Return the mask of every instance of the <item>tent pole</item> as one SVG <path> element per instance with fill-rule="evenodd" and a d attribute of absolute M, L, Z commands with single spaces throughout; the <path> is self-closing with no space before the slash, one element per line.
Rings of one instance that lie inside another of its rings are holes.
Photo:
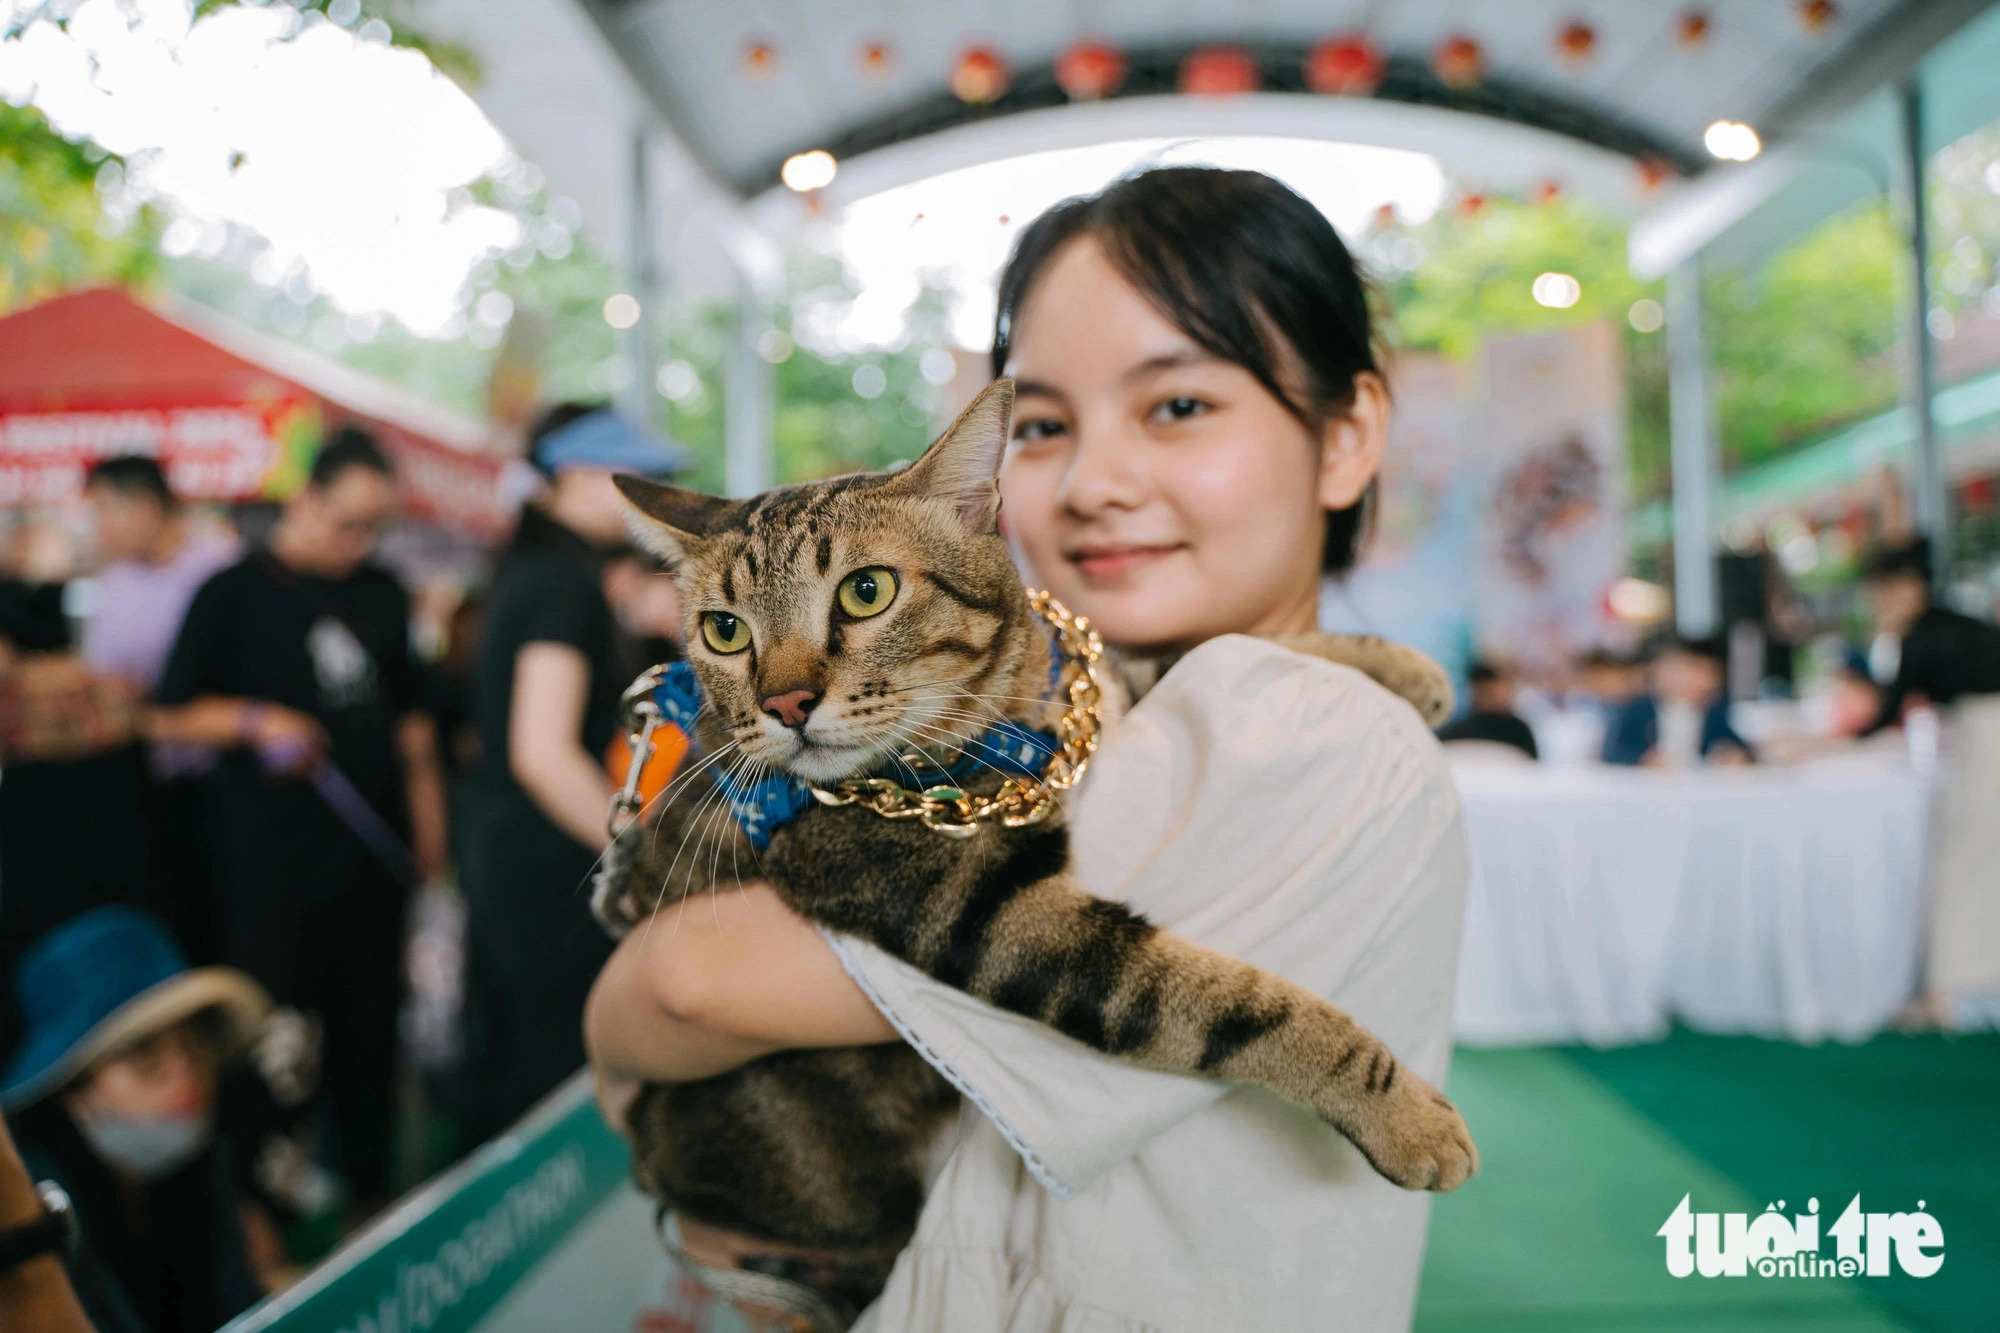
<path fill-rule="evenodd" d="M 772 437 L 775 386 L 772 366 L 762 356 L 758 346 L 761 335 L 770 327 L 766 306 L 757 284 L 738 259 L 736 278 L 736 318 L 723 369 L 726 491 L 731 496 L 749 496 L 768 489 L 775 484 L 774 444 Z"/>
<path fill-rule="evenodd" d="M 1929 250 L 1928 203 L 1925 190 L 1924 99 L 1920 73 L 1913 72 L 1900 84 L 1899 97 L 1903 182 L 1908 219 L 1910 295 L 1906 326 L 1911 356 L 1909 392 L 1917 426 L 1917 445 L 1913 474 L 1917 532 L 1929 539 L 1933 556 L 1933 578 L 1941 585 L 1948 579 L 1951 563 L 1950 526 L 1948 489 L 1934 413 L 1936 386 L 1936 348 L 1929 325 L 1930 297 L 1927 267 Z"/>
<path fill-rule="evenodd" d="M 650 139 L 644 122 L 633 126 L 627 204 L 631 279 L 640 310 L 640 320 L 622 335 L 630 369 L 617 399 L 620 411 L 635 424 L 650 429 L 654 424 L 654 376 L 651 325 L 661 312 L 655 307 L 660 298 L 658 254 L 650 224 L 648 155 Z"/>
<path fill-rule="evenodd" d="M 1686 638 L 1706 638 L 1718 629 L 1718 569 L 1713 549 L 1715 458 L 1713 418 L 1707 383 L 1707 355 L 1703 329 L 1697 258 L 1690 257 L 1669 271 L 1666 280 L 1667 329 L 1669 344 L 1669 399 L 1676 629 Z"/>

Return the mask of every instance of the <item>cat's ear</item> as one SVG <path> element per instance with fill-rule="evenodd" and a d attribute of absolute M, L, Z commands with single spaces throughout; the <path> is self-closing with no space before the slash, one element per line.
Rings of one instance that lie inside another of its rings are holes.
<path fill-rule="evenodd" d="M 716 529 L 737 502 L 620 473 L 612 479 L 628 503 L 627 526 L 637 544 L 676 565 Z"/>
<path fill-rule="evenodd" d="M 1003 377 L 985 388 L 926 452 L 891 483 L 896 490 L 952 503 L 971 532 L 993 533 L 999 505 L 997 474 L 1008 440 L 1015 390 L 1014 381 Z"/>

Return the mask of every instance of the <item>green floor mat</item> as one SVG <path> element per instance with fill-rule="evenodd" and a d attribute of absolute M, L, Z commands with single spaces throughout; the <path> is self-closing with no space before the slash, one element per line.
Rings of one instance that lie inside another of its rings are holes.
<path fill-rule="evenodd" d="M 1664 1243 L 1654 1234 L 1684 1194 L 1692 1191 L 1704 1211 L 1759 1211 L 1762 1205 L 1561 1054 L 1538 1050 L 1459 1051 L 1450 1086 L 1480 1145 L 1483 1169 L 1473 1182 L 1435 1203 L 1415 1325 L 1419 1333 L 1620 1333 L 1624 1330 L 1686 1330 L 1703 1333 L 1780 1329 L 1814 1333 L 1893 1333 L 1913 1327 L 1875 1304 L 1853 1283 L 1831 1280 L 1785 1283 L 1756 1279 L 1675 1279 L 1665 1270 Z"/>
<path fill-rule="evenodd" d="M 1661 1044 L 1608 1050 L 1566 1049 L 1562 1055 L 1613 1091 L 1682 1146 L 1749 1192 L 1758 1203 L 1819 1197 L 1823 1216 L 1832 1218 L 1858 1191 L 1865 1211 L 1910 1211 L 1920 1199 L 1943 1229 L 1945 1265 L 1931 1278 L 1917 1279 L 1899 1272 L 1859 1282 L 1870 1298 L 1903 1314 L 1915 1326 L 1938 1333 L 1993 1333 L 2000 1328 L 2000 1035 L 1958 1037 L 1885 1035 L 1860 1045 L 1813 1046 L 1677 1032 Z"/>

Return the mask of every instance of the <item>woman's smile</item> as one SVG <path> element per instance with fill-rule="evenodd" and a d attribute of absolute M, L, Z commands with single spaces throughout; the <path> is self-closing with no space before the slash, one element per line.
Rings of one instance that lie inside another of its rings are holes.
<path fill-rule="evenodd" d="M 1080 544 L 1065 551 L 1065 557 L 1077 570 L 1087 584 L 1094 587 L 1114 583 L 1153 565 L 1163 558 L 1186 549 L 1186 543 L 1144 544 L 1108 543 Z"/>

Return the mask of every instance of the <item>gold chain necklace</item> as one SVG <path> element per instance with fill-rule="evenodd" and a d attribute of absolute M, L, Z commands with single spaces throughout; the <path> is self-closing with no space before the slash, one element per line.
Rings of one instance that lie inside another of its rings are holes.
<path fill-rule="evenodd" d="M 984 823 L 998 819 L 1006 828 L 1020 828 L 1040 822 L 1056 810 L 1055 793 L 1069 790 L 1081 780 L 1100 741 L 1104 684 L 1099 672 L 1104 650 L 1101 638 L 1085 617 L 1075 616 L 1047 591 L 1028 589 L 1029 606 L 1051 624 L 1060 653 L 1078 668 L 1067 687 L 1067 709 L 1057 725 L 1057 751 L 1039 780 L 1009 776 L 991 796 L 968 793 L 956 787 L 937 786 L 915 791 L 886 778 L 849 779 L 828 790 L 816 786 L 809 789 L 818 802 L 828 806 L 864 805 L 887 819 L 919 819 L 927 828 L 950 838 L 968 838 Z"/>

